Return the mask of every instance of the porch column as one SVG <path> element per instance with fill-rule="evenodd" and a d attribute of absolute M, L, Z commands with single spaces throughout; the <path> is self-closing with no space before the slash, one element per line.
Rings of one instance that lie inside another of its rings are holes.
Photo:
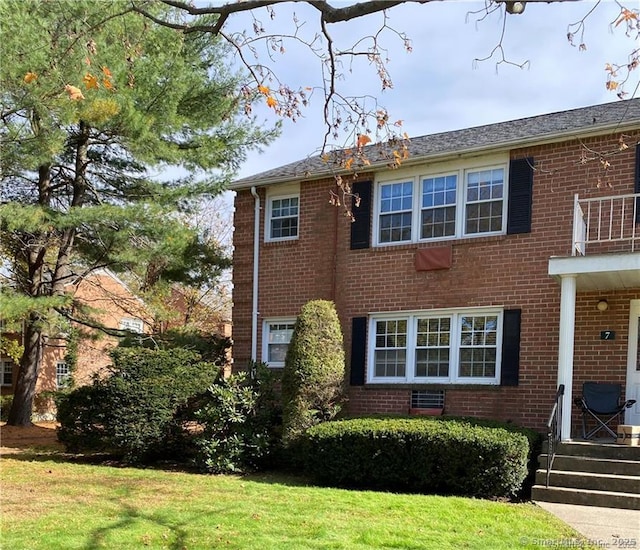
<path fill-rule="evenodd" d="M 575 323 L 576 282 L 577 274 L 561 275 L 561 293 L 559 341 L 558 376 L 558 385 L 564 384 L 565 388 L 562 406 L 561 440 L 565 441 L 571 438 L 571 420 L 574 347 Z"/>

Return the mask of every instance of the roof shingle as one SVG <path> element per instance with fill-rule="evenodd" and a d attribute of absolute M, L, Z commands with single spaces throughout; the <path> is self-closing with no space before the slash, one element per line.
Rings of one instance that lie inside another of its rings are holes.
<path fill-rule="evenodd" d="M 522 146 L 558 139 L 566 139 L 572 136 L 589 134 L 609 130 L 614 131 L 634 125 L 640 126 L 640 98 L 592 106 L 492 124 L 411 138 L 409 145 L 409 163 L 452 154 L 504 147 Z M 333 174 L 331 168 L 319 154 L 238 180 L 231 185 L 231 189 L 239 189 L 251 186 L 257 186 L 302 179 L 314 179 Z M 386 165 L 386 161 L 377 166 L 373 157 L 371 169 Z M 375 145 L 370 145 L 367 149 L 374 150 Z"/>

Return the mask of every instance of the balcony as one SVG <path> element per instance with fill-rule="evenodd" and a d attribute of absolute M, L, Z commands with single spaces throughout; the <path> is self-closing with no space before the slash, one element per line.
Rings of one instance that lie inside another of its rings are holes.
<path fill-rule="evenodd" d="M 574 197 L 574 210 L 573 243 L 572 252 L 574 256 L 585 256 L 589 248 L 589 253 L 624 252 L 634 252 L 640 250 L 640 193 L 587 199 L 580 199 L 576 193 Z"/>
<path fill-rule="evenodd" d="M 581 199 L 575 194 L 574 204 L 572 257 L 550 257 L 548 274 L 559 281 L 564 277 L 576 277 L 576 290 L 583 291 L 629 289 L 640 289 L 640 193 L 632 194 L 585 199 Z"/>

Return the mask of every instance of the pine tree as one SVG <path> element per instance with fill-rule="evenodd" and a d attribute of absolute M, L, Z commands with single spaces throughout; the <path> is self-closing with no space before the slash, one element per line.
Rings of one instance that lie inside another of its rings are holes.
<path fill-rule="evenodd" d="M 250 149 L 268 143 L 275 133 L 258 128 L 253 120 L 239 118 L 238 76 L 224 66 L 225 48 L 215 39 L 187 34 L 154 24 L 133 11 L 126 1 L 99 2 L 80 0 L 9 0 L 0 4 L 0 23 L 3 58 L 0 68 L 1 120 L 0 257 L 3 263 L 0 304 L 4 318 L 24 320 L 24 346 L 9 424 L 29 425 L 43 349 L 58 320 L 71 317 L 72 304 L 64 286 L 103 266 L 115 271 L 132 270 L 140 274 L 147 285 L 170 277 L 203 281 L 217 274 L 225 259 L 187 223 L 189 212 L 199 201 L 219 193 Z M 154 5 L 163 18 L 178 17 L 169 6 Z"/>

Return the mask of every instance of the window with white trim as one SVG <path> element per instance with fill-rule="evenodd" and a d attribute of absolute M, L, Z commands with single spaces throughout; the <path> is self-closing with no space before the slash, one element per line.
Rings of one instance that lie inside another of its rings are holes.
<path fill-rule="evenodd" d="M 263 323 L 263 361 L 271 367 L 283 367 L 287 351 L 292 337 L 295 324 L 295 319 L 280 319 L 276 320 L 268 320 Z"/>
<path fill-rule="evenodd" d="M 390 383 L 434 383 L 499 384 L 500 373 L 502 330 L 502 309 L 494 308 L 467 310 L 447 310 L 375 315 L 370 320 L 369 358 L 368 381 Z"/>
<path fill-rule="evenodd" d="M 375 242 L 379 245 L 459 238 L 492 234 L 504 234 L 506 230 L 507 165 L 508 158 L 502 157 L 489 159 L 499 161 L 485 166 L 469 160 L 457 166 L 450 163 L 440 167 L 446 170 L 430 173 L 420 173 L 405 171 L 405 175 L 389 181 L 378 181 L 376 188 Z"/>
<path fill-rule="evenodd" d="M 56 362 L 56 389 L 62 389 L 68 387 L 70 380 L 70 370 L 68 364 L 65 362 Z"/>
<path fill-rule="evenodd" d="M 0 363 L 0 382 L 2 386 L 12 386 L 13 366 L 13 362 L 8 360 L 2 360 Z"/>
<path fill-rule="evenodd" d="M 286 194 L 288 195 L 269 196 L 267 203 L 267 215 L 266 240 L 272 241 L 298 239 L 299 230 L 299 194 Z"/>
<path fill-rule="evenodd" d="M 143 333 L 144 324 L 142 320 L 137 318 L 121 318 L 119 325 L 119 329 L 137 333 Z"/>

